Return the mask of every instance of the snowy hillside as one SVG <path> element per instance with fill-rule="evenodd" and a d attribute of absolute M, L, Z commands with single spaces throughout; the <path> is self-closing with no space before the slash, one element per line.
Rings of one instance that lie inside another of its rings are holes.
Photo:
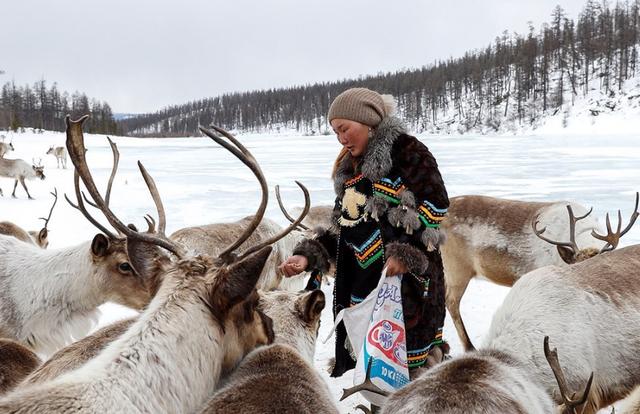
<path fill-rule="evenodd" d="M 592 106 L 586 105 L 575 114 L 575 126 L 571 135 L 545 134 L 532 138 L 528 136 L 421 136 L 437 158 L 450 195 L 479 194 L 526 200 L 573 200 L 594 208 L 594 215 L 602 219 L 605 213 L 621 209 L 625 218 L 629 218 L 635 191 L 640 190 L 640 143 L 637 135 L 622 133 L 633 125 L 629 120 L 601 117 L 614 125 L 619 133 L 613 140 L 607 135 L 580 135 L 583 122 L 579 117 Z M 181 139 L 140 139 L 115 137 L 121 153 L 120 168 L 115 184 L 111 207 L 122 219 L 144 228 L 143 214 L 156 212 L 135 162 L 141 160 L 156 180 L 166 208 L 168 223 L 167 234 L 185 226 L 234 220 L 253 213 L 259 202 L 258 186 L 251 172 L 235 158 L 207 138 Z M 304 137 L 297 135 L 241 135 L 240 139 L 245 143 L 259 161 L 271 188 L 280 183 L 285 202 L 291 207 L 302 204 L 302 197 L 292 180 L 298 179 L 310 188 L 313 204 L 330 204 L 334 198 L 329 176 L 339 145 L 333 136 Z M 36 200 L 29 201 L 20 187 L 17 200 L 10 197 L 13 181 L 0 177 L 0 185 L 5 195 L 0 201 L 1 219 L 13 221 L 26 229 L 39 229 L 39 218 L 47 214 L 51 200 L 50 191 L 57 187 L 59 194 L 73 194 L 72 170 L 56 169 L 55 157 L 44 155 L 50 145 L 64 145 L 64 133 L 16 134 L 0 131 L 12 139 L 16 150 L 8 154 L 6 158 L 44 159 L 46 180 L 26 183 Z M 508 290 L 480 280 L 473 280 L 462 303 L 462 313 L 472 340 L 479 344 L 490 323 L 491 317 Z M 52 250 L 92 238 L 97 230 L 61 198 L 49 225 Z M 350 372 L 339 379 L 330 379 L 325 370 L 333 351 L 333 342 L 322 343 L 332 326 L 331 310 L 329 305 L 324 311 L 316 355 L 316 367 L 323 372 L 337 400 L 343 387 L 351 385 Z M 88 161 L 99 185 L 104 188 L 111 166 L 111 156 L 105 136 L 86 135 Z M 113 305 L 103 306 L 102 325 L 130 314 L 129 310 Z M 461 353 L 461 347 L 451 322 L 448 318 L 444 333 L 455 354 Z M 640 243 L 640 225 L 636 225 L 622 240 L 621 245 Z M 272 196 L 266 215 L 284 225 L 284 221 Z M 617 113 L 631 116 L 636 100 L 620 97 L 617 105 L 629 109 Z M 340 405 L 342 413 L 355 412 L 354 407 L 362 400 L 352 397 Z M 559 131 L 550 119 L 547 131 Z M 331 296 L 331 286 L 324 286 L 325 294 Z"/>

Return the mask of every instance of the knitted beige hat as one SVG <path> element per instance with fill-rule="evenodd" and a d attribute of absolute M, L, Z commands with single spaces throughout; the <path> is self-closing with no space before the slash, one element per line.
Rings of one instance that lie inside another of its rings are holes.
<path fill-rule="evenodd" d="M 395 107 L 395 102 L 392 96 L 388 95 L 382 95 L 366 88 L 352 88 L 343 92 L 336 97 L 330 106 L 327 117 L 328 123 L 337 118 L 352 120 L 370 126 L 377 126 L 384 118 L 393 114 Z"/>

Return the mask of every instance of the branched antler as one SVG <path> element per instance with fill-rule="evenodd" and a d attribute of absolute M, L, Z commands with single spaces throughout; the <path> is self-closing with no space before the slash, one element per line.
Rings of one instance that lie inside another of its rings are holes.
<path fill-rule="evenodd" d="M 532 221 L 532 228 L 537 237 L 553 245 L 567 247 L 573 251 L 574 255 L 578 253 L 580 249 L 577 245 L 576 240 L 576 223 L 590 215 L 593 210 L 593 207 L 584 215 L 576 217 L 573 212 L 571 205 L 566 205 L 569 216 L 569 222 L 570 242 L 561 242 L 552 240 L 542 235 L 546 230 L 546 226 L 541 229 L 536 228 L 539 223 L 539 217 L 537 214 Z"/>
<path fill-rule="evenodd" d="M 48 230 L 48 224 L 51 218 L 52 213 L 57 202 L 58 196 L 57 192 L 57 188 L 54 187 L 54 191 L 50 193 L 50 194 L 54 196 L 54 200 L 48 215 L 48 217 L 44 218 L 45 217 L 41 217 L 38 219 L 44 220 L 45 223 L 43 229 L 40 231 L 44 231 L 46 236 L 46 234 Z"/>
<path fill-rule="evenodd" d="M 66 117 L 67 129 L 67 138 L 66 145 L 77 174 L 83 182 L 95 204 L 102 212 L 109 223 L 117 230 L 129 239 L 136 240 L 157 245 L 173 253 L 180 258 L 184 256 L 184 250 L 181 246 L 170 240 L 162 232 L 150 233 L 140 233 L 121 222 L 110 209 L 108 204 L 98 191 L 86 161 L 84 141 L 82 130 L 82 124 L 89 117 L 86 115 L 77 121 L 71 121 L 69 116 Z M 159 210 L 162 204 L 158 205 L 159 196 L 155 184 L 142 164 L 137 162 Z M 79 190 L 79 183 L 76 182 L 76 194 L 80 208 L 82 197 Z M 117 146 L 110 139 L 110 144 L 114 153 L 114 160 L 118 159 L 117 155 Z M 85 208 L 83 214 L 88 215 Z"/>
<path fill-rule="evenodd" d="M 565 377 L 559 362 L 556 348 L 550 351 L 549 344 L 549 336 L 544 336 L 544 353 L 548 363 L 552 370 L 558 384 L 561 397 L 564 403 L 564 413 L 571 414 L 578 414 L 576 408 L 585 403 L 588 397 L 592 383 L 594 374 L 592 372 L 580 398 L 575 398 L 576 393 L 569 390 L 568 384 Z M 571 392 L 571 396 L 568 395 Z"/>
<path fill-rule="evenodd" d="M 371 371 L 373 360 L 371 356 L 368 361 L 367 366 L 366 374 L 364 382 L 358 385 L 354 386 L 350 388 L 343 389 L 343 394 L 339 401 L 341 401 L 354 394 L 361 391 L 368 391 L 386 397 L 391 393 L 382 389 L 376 385 L 371 381 Z"/>
<path fill-rule="evenodd" d="M 600 235 L 594 229 L 590 235 L 599 240 L 607 242 L 606 243 L 599 252 L 601 253 L 613 250 L 618 246 L 620 238 L 626 234 L 632 227 L 640 214 L 638 210 L 640 199 L 640 193 L 636 191 L 636 197 L 634 211 L 631 216 L 628 225 L 621 232 L 622 220 L 621 210 L 618 210 L 618 224 L 616 232 L 612 231 L 609 214 L 606 214 L 606 221 L 607 235 Z"/>

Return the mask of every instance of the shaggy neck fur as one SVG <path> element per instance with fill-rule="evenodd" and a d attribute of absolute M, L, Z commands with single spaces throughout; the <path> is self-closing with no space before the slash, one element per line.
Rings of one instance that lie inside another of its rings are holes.
<path fill-rule="evenodd" d="M 21 242 L 11 237 L 0 236 L 0 255 L 4 258 L 0 263 L 0 319 L 3 329 L 13 334 L 14 338 L 33 347 L 36 351 L 48 354 L 85 335 L 97 321 L 99 314 L 97 307 L 106 301 L 102 294 L 101 283 L 93 265 L 90 252 L 90 242 L 68 248 L 57 250 L 43 250 L 38 247 Z"/>
<path fill-rule="evenodd" d="M 54 404 L 58 411 L 67 413 L 110 412 L 176 413 L 191 412 L 202 405 L 219 379 L 224 352 L 222 328 L 213 319 L 210 311 L 201 299 L 197 289 L 186 279 L 199 276 L 174 275 L 169 275 L 147 309 L 130 329 L 87 364 L 48 383 L 20 390 L 9 396 L 10 401 L 0 401 L 0 409 L 18 404 L 30 407 L 23 412 L 34 412 L 45 404 Z"/>
<path fill-rule="evenodd" d="M 353 177 L 357 172 L 361 172 L 365 177 L 372 181 L 376 181 L 386 176 L 390 171 L 392 167 L 392 161 L 391 152 L 393 144 L 400 135 L 407 132 L 401 120 L 394 117 L 388 117 L 383 119 L 379 125 L 373 130 L 373 134 L 369 139 L 366 151 L 361 157 L 354 158 L 348 153 L 338 167 L 335 174 L 334 181 L 334 187 L 337 195 L 342 195 L 344 182 Z"/>

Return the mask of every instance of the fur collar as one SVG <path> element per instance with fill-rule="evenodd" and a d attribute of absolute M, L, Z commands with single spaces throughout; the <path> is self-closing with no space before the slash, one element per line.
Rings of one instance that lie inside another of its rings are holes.
<path fill-rule="evenodd" d="M 356 172 L 360 172 L 367 178 L 372 181 L 377 181 L 386 176 L 390 171 L 392 167 L 392 160 L 391 153 L 392 147 L 396 139 L 401 135 L 406 133 L 405 127 L 402 121 L 395 117 L 385 117 L 374 130 L 373 134 L 369 140 L 368 146 L 364 155 L 359 159 L 356 168 L 354 172 L 354 160 L 349 153 L 341 162 L 336 171 L 334 179 L 334 188 L 337 195 L 343 194 L 343 186 L 346 181 L 354 176 Z"/>

